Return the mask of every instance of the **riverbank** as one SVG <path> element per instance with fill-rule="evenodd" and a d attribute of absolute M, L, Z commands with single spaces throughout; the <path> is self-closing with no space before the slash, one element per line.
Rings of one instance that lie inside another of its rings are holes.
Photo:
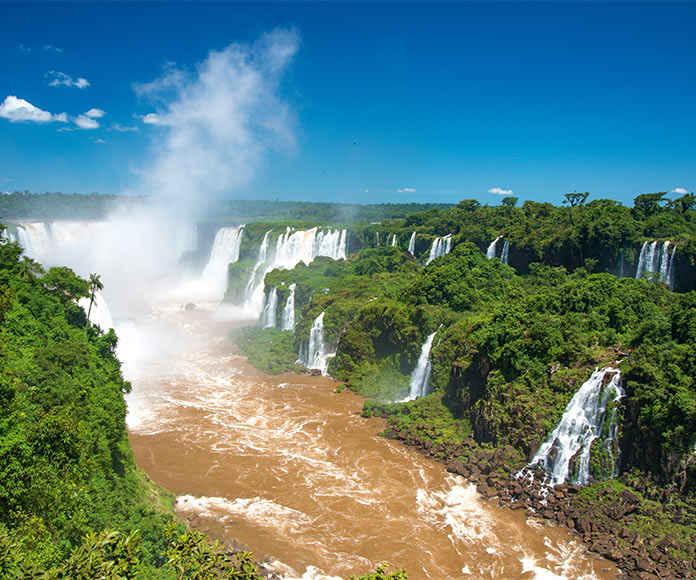
<path fill-rule="evenodd" d="M 657 580 L 677 578 L 693 578 L 696 574 L 696 506 L 672 496 L 668 502 L 659 502 L 648 495 L 656 492 L 644 483 L 641 488 L 626 485 L 624 478 L 583 486 L 570 484 L 548 487 L 541 484 L 544 472 L 537 472 L 533 480 L 515 476 L 525 464 L 517 451 L 510 447 L 499 449 L 484 448 L 471 439 L 465 439 L 459 444 L 432 442 L 442 435 L 436 429 L 423 422 L 408 430 L 395 430 L 394 420 L 382 434 L 417 449 L 426 456 L 444 464 L 449 472 L 460 475 L 473 483 L 482 497 L 512 510 L 521 510 L 570 529 L 594 552 L 614 562 L 629 580 Z M 640 486 L 641 474 L 634 474 L 636 481 Z"/>

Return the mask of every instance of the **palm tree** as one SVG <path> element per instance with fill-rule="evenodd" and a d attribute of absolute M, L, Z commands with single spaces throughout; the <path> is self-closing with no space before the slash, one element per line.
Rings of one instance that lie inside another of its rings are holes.
<path fill-rule="evenodd" d="M 88 309 L 87 318 L 87 324 L 89 321 L 92 306 L 95 300 L 95 292 L 103 290 L 104 287 L 100 279 L 100 275 L 92 272 L 89 276 L 89 280 L 88 289 L 90 293 L 90 301 Z"/>

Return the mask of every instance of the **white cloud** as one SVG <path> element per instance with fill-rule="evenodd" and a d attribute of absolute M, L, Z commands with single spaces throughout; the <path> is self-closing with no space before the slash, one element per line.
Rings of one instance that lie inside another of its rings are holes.
<path fill-rule="evenodd" d="M 686 194 L 690 193 L 687 189 L 679 187 L 677 187 L 671 191 L 673 192 L 671 193 L 675 193 L 683 195 Z"/>
<path fill-rule="evenodd" d="M 18 49 L 22 52 L 31 52 L 32 48 L 24 45 L 25 44 L 19 44 Z"/>
<path fill-rule="evenodd" d="M 90 130 L 99 128 L 99 123 L 95 120 L 83 114 L 82 114 L 72 119 L 75 125 L 81 129 Z"/>
<path fill-rule="evenodd" d="M 0 117 L 5 118 L 13 122 L 23 121 L 43 123 L 55 121 L 60 122 L 67 122 L 67 116 L 64 112 L 56 115 L 40 109 L 25 100 L 9 94 L 0 106 Z"/>
<path fill-rule="evenodd" d="M 100 109 L 94 108 L 91 109 L 84 113 L 84 116 L 92 118 L 100 118 L 106 115 L 106 112 Z"/>
<path fill-rule="evenodd" d="M 158 115 L 154 113 L 150 113 L 142 117 L 142 119 L 143 123 L 155 125 L 164 124 L 162 118 Z"/>
<path fill-rule="evenodd" d="M 3 178 L 3 181 L 6 182 L 10 182 L 11 180 L 11 178 L 8 178 L 7 177 Z"/>
<path fill-rule="evenodd" d="M 397 192 L 402 193 L 407 193 L 416 192 L 416 190 L 415 188 L 405 187 L 407 188 L 397 189 Z"/>
<path fill-rule="evenodd" d="M 59 86 L 74 87 L 83 89 L 91 85 L 85 78 L 78 78 L 77 80 L 73 80 L 69 75 L 59 71 L 50 71 L 45 74 L 45 78 L 49 79 L 49 86 Z"/>
<path fill-rule="evenodd" d="M 229 192 L 252 179 L 264 156 L 270 150 L 289 151 L 295 147 L 294 117 L 279 93 L 280 80 L 298 49 L 300 41 L 296 31 L 279 29 L 264 35 L 252 45 L 233 44 L 219 51 L 211 51 L 194 71 L 184 71 L 169 65 L 160 77 L 149 83 L 135 86 L 136 93 L 154 105 L 156 111 L 142 117 L 143 123 L 160 125 L 163 129 L 152 161 L 143 172 L 142 189 L 168 201 L 200 204 L 203 198 Z"/>
<path fill-rule="evenodd" d="M 495 187 L 488 190 L 488 192 L 492 194 L 505 195 L 511 195 L 513 194 L 513 190 L 505 190 L 499 187 Z"/>
<path fill-rule="evenodd" d="M 100 128 L 99 122 L 95 120 L 104 116 L 106 112 L 100 109 L 93 108 L 80 115 L 72 119 L 72 120 L 78 128 L 88 130 Z"/>
<path fill-rule="evenodd" d="M 47 45 L 43 46 L 44 50 L 50 52 L 64 53 L 64 49 L 62 48 L 51 45 Z"/>
<path fill-rule="evenodd" d="M 119 123 L 114 123 L 109 127 L 109 131 L 110 130 L 121 132 L 129 132 L 141 130 L 136 126 L 125 126 Z"/>
<path fill-rule="evenodd" d="M 96 138 L 98 139 L 94 139 L 93 142 L 98 144 L 102 144 L 106 143 L 106 141 L 100 138 Z"/>

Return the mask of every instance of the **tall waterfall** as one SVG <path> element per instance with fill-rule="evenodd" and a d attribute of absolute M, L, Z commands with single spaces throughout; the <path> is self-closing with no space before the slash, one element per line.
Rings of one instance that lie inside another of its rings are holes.
<path fill-rule="evenodd" d="M 409 240 L 408 247 L 408 252 L 414 255 L 415 249 L 415 244 L 416 232 L 414 231 L 411 235 Z"/>
<path fill-rule="evenodd" d="M 263 299 L 264 278 L 266 273 L 276 268 L 292 269 L 301 261 L 309 264 L 316 256 L 326 256 L 337 260 L 346 258 L 347 230 L 329 229 L 320 231 L 317 227 L 307 230 L 293 231 L 289 227 L 277 239 L 274 254 L 268 253 L 270 231 L 266 233 L 260 249 L 258 259 L 245 290 L 245 305 L 259 313 Z"/>
<path fill-rule="evenodd" d="M 77 303 L 84 309 L 85 313 L 89 313 L 89 319 L 91 323 L 100 327 L 105 332 L 114 327 L 114 322 L 110 311 L 105 299 L 100 291 L 95 291 L 94 300 L 90 309 L 90 298 L 86 297 L 80 298 Z"/>
<path fill-rule="evenodd" d="M 390 245 L 393 247 L 396 247 L 397 245 L 397 234 L 393 234 Z"/>
<path fill-rule="evenodd" d="M 498 236 L 491 242 L 492 243 L 488 246 L 486 255 L 488 259 L 492 259 L 496 257 L 496 249 L 497 243 L 502 237 L 503 236 Z"/>
<path fill-rule="evenodd" d="M 445 255 L 450 252 L 451 248 L 451 242 L 452 234 L 449 234 L 441 238 L 437 236 L 433 241 L 430 251 L 429 256 L 426 262 L 426 265 L 433 261 L 434 259 Z"/>
<path fill-rule="evenodd" d="M 276 314 L 278 303 L 277 292 L 277 288 L 273 287 L 270 291 L 265 301 L 265 304 L 261 316 L 261 324 L 263 328 L 271 328 L 276 326 Z"/>
<path fill-rule="evenodd" d="M 376 232 L 376 246 L 379 247 L 380 245 L 379 232 Z"/>
<path fill-rule="evenodd" d="M 324 330 L 323 321 L 325 313 L 323 311 L 314 321 L 310 331 L 310 335 L 309 340 L 302 345 L 299 362 L 309 369 L 316 369 L 321 371 L 323 375 L 327 374 L 329 358 L 335 357 L 335 353 L 327 353 L 324 341 Z"/>
<path fill-rule="evenodd" d="M 508 240 L 505 240 L 502 251 L 501 258 L 502 263 L 508 265 L 509 261 L 509 251 L 510 245 Z"/>
<path fill-rule="evenodd" d="M 282 313 L 281 330 L 294 332 L 295 328 L 295 294 L 296 284 L 294 283 L 289 286 L 290 293 L 288 297 Z"/>
<path fill-rule="evenodd" d="M 228 274 L 228 264 L 236 262 L 239 258 L 240 245 L 244 226 L 239 227 L 221 227 L 216 233 L 208 262 L 203 271 L 200 282 L 201 287 L 212 296 L 223 296 L 227 287 Z"/>
<path fill-rule="evenodd" d="M 549 472 L 552 485 L 560 484 L 569 479 L 572 483 L 587 484 L 590 479 L 590 453 L 593 442 L 599 439 L 605 451 L 608 464 L 603 466 L 603 473 L 610 478 L 618 475 L 619 451 L 617 435 L 618 430 L 617 403 L 624 394 L 621 386 L 620 373 L 617 369 L 608 367 L 601 370 L 597 369 L 572 398 L 565 411 L 558 425 L 542 445 L 530 463 L 529 467 L 538 466 Z"/>
<path fill-rule="evenodd" d="M 671 289 L 673 289 L 674 283 L 674 266 L 673 259 L 675 254 L 676 246 L 674 246 L 670 255 L 669 251 L 670 241 L 665 241 L 659 251 L 658 248 L 658 241 L 651 242 L 645 241 L 642 246 L 638 262 L 636 274 L 636 280 L 644 277 L 648 272 L 657 274 L 659 281 L 665 283 Z"/>
<path fill-rule="evenodd" d="M 674 290 L 675 276 L 675 260 L 676 246 L 674 246 L 670 257 L 668 272 L 666 281 L 670 290 Z"/>
<path fill-rule="evenodd" d="M 432 366 L 429 357 L 433 341 L 437 331 L 429 335 L 422 347 L 420 355 L 416 367 L 411 375 L 409 387 L 409 397 L 405 400 L 414 400 L 427 394 Z"/>

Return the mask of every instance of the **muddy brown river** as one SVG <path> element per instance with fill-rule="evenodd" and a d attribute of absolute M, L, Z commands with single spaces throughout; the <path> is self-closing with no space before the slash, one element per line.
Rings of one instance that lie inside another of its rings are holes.
<path fill-rule="evenodd" d="M 212 306 L 186 311 L 179 306 L 158 305 L 147 318 L 117 327 L 122 342 L 118 352 L 125 361 L 124 372 L 134 385 L 129 400 L 129 432 L 138 465 L 155 481 L 177 495 L 177 512 L 214 536 L 229 540 L 235 538 L 250 546 L 257 559 L 267 558 L 282 577 L 307 579 L 344 578 L 371 570 L 381 561 L 404 567 L 412 580 L 481 579 L 609 579 L 618 576 L 614 564 L 591 555 L 569 531 L 537 522 L 521 512 L 504 509 L 479 497 L 471 484 L 413 450 L 377 436 L 383 425 L 380 420 L 360 418 L 362 400 L 349 392 L 336 393 L 336 383 L 328 378 L 289 374 L 269 377 L 247 365 L 226 335 L 229 329 L 244 323 L 242 314 Z"/>

